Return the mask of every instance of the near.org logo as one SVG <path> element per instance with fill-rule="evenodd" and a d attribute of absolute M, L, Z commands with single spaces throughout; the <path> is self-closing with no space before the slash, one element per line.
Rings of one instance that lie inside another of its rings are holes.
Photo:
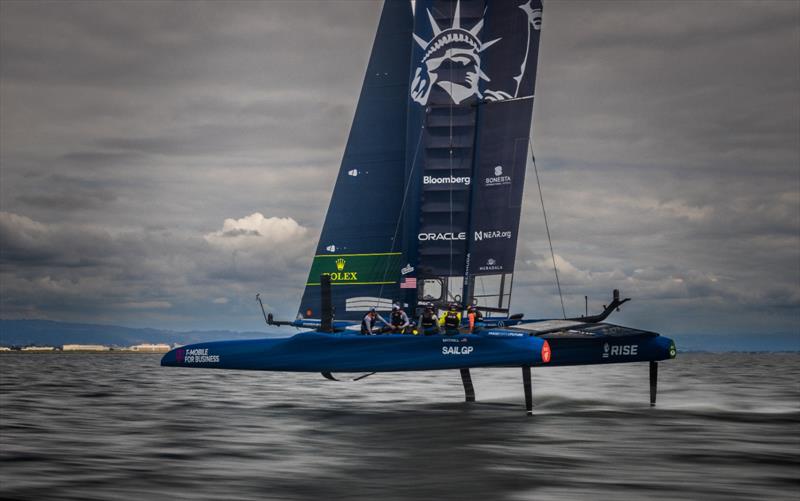
<path fill-rule="evenodd" d="M 471 177 L 456 177 L 452 176 L 436 177 L 426 175 L 423 178 L 423 182 L 425 185 L 434 184 L 462 184 L 466 186 L 469 186 L 471 182 Z"/>
<path fill-rule="evenodd" d="M 474 241 L 476 242 L 485 240 L 498 239 L 510 239 L 512 236 L 512 232 L 509 230 L 490 230 L 488 231 L 478 231 L 474 232 Z"/>
<path fill-rule="evenodd" d="M 503 174 L 503 168 L 500 164 L 494 167 L 494 176 L 486 177 L 485 180 L 485 186 L 494 186 L 507 185 L 511 184 L 511 177 Z"/>

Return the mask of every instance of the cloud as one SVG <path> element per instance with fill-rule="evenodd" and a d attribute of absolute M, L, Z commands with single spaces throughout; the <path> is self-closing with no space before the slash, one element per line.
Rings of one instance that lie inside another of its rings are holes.
<path fill-rule="evenodd" d="M 5 2 L 0 20 L 0 119 L 0 281 L 2 317 L 20 316 L 180 328 L 258 328 L 262 320 L 253 296 L 260 291 L 269 310 L 286 317 L 294 315 L 343 152 L 374 35 L 381 2 L 112 3 L 58 2 Z M 595 307 L 616 287 L 635 299 L 617 319 L 660 331 L 703 329 L 718 332 L 772 329 L 795 332 L 800 316 L 800 75 L 797 71 L 800 6 L 795 2 L 736 2 L 736 8 L 713 0 L 681 3 L 548 2 L 545 9 L 532 136 L 568 311 L 582 312 L 584 294 Z M 541 317 L 561 315 L 536 188 L 529 165 L 514 287 L 514 307 Z M 171 307 L 131 308 L 128 304 Z"/>
<path fill-rule="evenodd" d="M 226 219 L 223 224 L 222 230 L 206 234 L 204 237 L 210 244 L 229 249 L 239 249 L 268 248 L 303 240 L 308 233 L 308 229 L 299 225 L 295 220 L 290 217 L 283 218 L 275 217 L 265 218 L 261 213 L 257 212 L 239 219 Z"/>

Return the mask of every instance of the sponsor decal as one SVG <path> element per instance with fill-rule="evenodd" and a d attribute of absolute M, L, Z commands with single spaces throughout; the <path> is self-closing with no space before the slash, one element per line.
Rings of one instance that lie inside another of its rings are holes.
<path fill-rule="evenodd" d="M 176 350 L 175 355 L 176 353 L 176 361 L 179 363 L 183 363 L 185 358 L 185 349 L 181 348 Z"/>
<path fill-rule="evenodd" d="M 488 336 L 499 337 L 522 337 L 526 335 L 519 332 L 507 331 L 489 331 L 485 334 Z"/>
<path fill-rule="evenodd" d="M 634 356 L 638 355 L 638 345 L 610 345 L 607 341 L 603 346 L 603 351 L 602 358 L 607 358 L 610 356 Z"/>
<path fill-rule="evenodd" d="M 427 185 L 432 184 L 462 184 L 466 186 L 469 186 L 471 182 L 471 177 L 456 177 L 452 176 L 435 177 L 427 175 L 423 177 L 423 184 Z"/>
<path fill-rule="evenodd" d="M 503 265 L 498 265 L 496 260 L 493 258 L 488 258 L 485 265 L 479 267 L 479 271 L 503 271 Z"/>
<path fill-rule="evenodd" d="M 551 349 L 549 343 L 545 340 L 541 350 L 541 357 L 543 362 L 545 363 L 549 363 L 551 359 L 552 354 Z"/>
<path fill-rule="evenodd" d="M 352 169 L 347 172 L 347 174 L 350 176 L 355 177 L 359 175 L 359 173 L 358 169 Z"/>
<path fill-rule="evenodd" d="M 346 260 L 340 257 L 333 262 L 335 263 L 336 271 L 323 273 L 324 275 L 328 275 L 331 277 L 331 281 L 341 282 L 358 281 L 358 271 L 344 271 L 346 264 Z"/>
<path fill-rule="evenodd" d="M 442 233 L 418 233 L 418 241 L 437 241 L 441 240 L 446 241 L 451 241 L 466 240 L 466 232 L 446 232 Z"/>
<path fill-rule="evenodd" d="M 466 345 L 464 346 L 442 346 L 442 355 L 469 355 L 474 351 L 474 347 Z"/>
<path fill-rule="evenodd" d="M 406 275 L 413 272 L 415 268 L 409 264 L 408 264 L 402 268 L 401 269 L 401 273 L 402 275 Z"/>
<path fill-rule="evenodd" d="M 484 182 L 485 186 L 489 187 L 494 186 L 508 185 L 511 184 L 511 176 L 503 174 L 503 168 L 500 164 L 494 167 L 493 176 L 485 177 Z"/>
<path fill-rule="evenodd" d="M 325 249 L 326 251 L 332 253 L 336 252 L 337 248 L 335 245 L 329 245 L 325 247 Z"/>
<path fill-rule="evenodd" d="M 453 103 L 458 104 L 474 96 L 490 101 L 494 101 L 519 97 L 520 85 L 527 68 L 529 50 L 513 50 L 514 39 L 504 42 L 502 37 L 483 41 L 480 33 L 484 25 L 484 18 L 479 19 L 471 28 L 462 27 L 460 9 L 460 1 L 456 1 L 450 26 L 440 26 L 429 9 L 427 10 L 432 36 L 429 41 L 414 33 L 414 41 L 422 50 L 423 55 L 415 71 L 410 90 L 410 97 L 416 102 L 423 106 L 427 104 L 432 90 L 436 88 L 447 93 Z M 481 67 L 481 53 L 498 42 L 510 44 L 506 52 L 516 59 L 507 67 L 515 69 L 505 74 L 487 75 Z M 531 41 L 532 33 L 541 29 L 542 10 L 531 8 L 530 1 L 518 1 L 517 5 L 520 10 L 518 15 L 527 18 L 527 34 L 521 34 L 520 39 Z M 491 87 L 481 91 L 482 82 Z M 453 72 L 451 67 L 459 67 L 461 71 Z"/>
<path fill-rule="evenodd" d="M 209 354 L 208 349 L 206 348 L 194 348 L 185 350 L 183 358 L 183 363 L 219 363 L 220 359 L 219 355 Z"/>
<path fill-rule="evenodd" d="M 327 253 L 315 255 L 306 285 L 311 286 L 318 286 L 320 274 L 330 276 L 332 285 L 368 284 L 373 285 L 386 285 L 398 283 L 399 273 L 395 271 L 387 274 L 387 270 L 399 270 L 402 266 L 402 254 L 398 252 L 353 254 L 330 254 L 330 248 Z"/>
<path fill-rule="evenodd" d="M 674 344 L 671 344 L 669 350 L 669 355 L 671 358 L 675 358 L 677 353 L 676 348 Z"/>
<path fill-rule="evenodd" d="M 474 231 L 474 241 L 476 242 L 485 240 L 504 239 L 512 239 L 512 231 L 508 230 L 487 230 L 485 231 Z"/>

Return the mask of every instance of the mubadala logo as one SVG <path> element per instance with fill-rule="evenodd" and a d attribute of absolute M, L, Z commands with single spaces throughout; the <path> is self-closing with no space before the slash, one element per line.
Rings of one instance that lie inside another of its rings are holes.
<path fill-rule="evenodd" d="M 336 248 L 337 249 L 335 245 L 329 245 L 325 247 L 325 249 L 326 251 L 332 253 L 336 252 Z"/>
<path fill-rule="evenodd" d="M 349 176 L 355 177 L 359 175 L 359 173 L 358 169 L 352 169 L 347 172 Z"/>
<path fill-rule="evenodd" d="M 474 241 L 476 242 L 485 240 L 500 239 L 511 239 L 513 233 L 509 230 L 491 230 L 487 231 L 478 231 L 474 232 Z"/>
<path fill-rule="evenodd" d="M 418 233 L 418 241 L 440 241 L 438 240 L 451 241 L 466 240 L 466 232 L 453 233 L 455 232 L 446 232 L 442 233 Z"/>
<path fill-rule="evenodd" d="M 638 345 L 610 345 L 607 341 L 603 346 L 603 351 L 602 358 L 607 358 L 610 356 L 634 356 L 638 355 Z"/>
<path fill-rule="evenodd" d="M 471 177 L 456 177 L 452 176 L 436 177 L 426 175 L 423 178 L 423 184 L 427 185 L 434 184 L 462 184 L 466 186 L 469 186 L 471 182 Z"/>
<path fill-rule="evenodd" d="M 406 275 L 413 272 L 415 268 L 412 265 L 408 264 L 402 268 L 401 269 L 401 273 L 402 275 Z"/>
<path fill-rule="evenodd" d="M 489 258 L 484 265 L 479 267 L 479 271 L 503 271 L 503 265 L 498 265 L 496 260 L 493 258 Z"/>
<path fill-rule="evenodd" d="M 507 185 L 511 184 L 511 177 L 503 174 L 503 168 L 500 164 L 494 167 L 494 176 L 486 177 L 485 180 L 485 186 L 494 186 Z"/>

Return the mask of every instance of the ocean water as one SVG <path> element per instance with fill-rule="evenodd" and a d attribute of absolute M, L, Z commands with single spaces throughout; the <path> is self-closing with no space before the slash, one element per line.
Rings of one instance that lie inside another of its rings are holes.
<path fill-rule="evenodd" d="M 465 404 L 458 371 L 378 374 L 357 382 L 330 382 L 319 375 L 223 371 L 159 367 L 159 355 L 115 354 L 4 354 L 0 356 L 0 497 L 7 499 L 142 500 L 267 499 L 483 499 L 490 500 L 609 499 L 798 499 L 800 490 L 800 354 L 685 354 L 660 364 L 658 406 L 649 408 L 647 364 L 534 369 L 534 417 L 525 416 L 519 369 L 472 370 L 478 402 Z"/>

